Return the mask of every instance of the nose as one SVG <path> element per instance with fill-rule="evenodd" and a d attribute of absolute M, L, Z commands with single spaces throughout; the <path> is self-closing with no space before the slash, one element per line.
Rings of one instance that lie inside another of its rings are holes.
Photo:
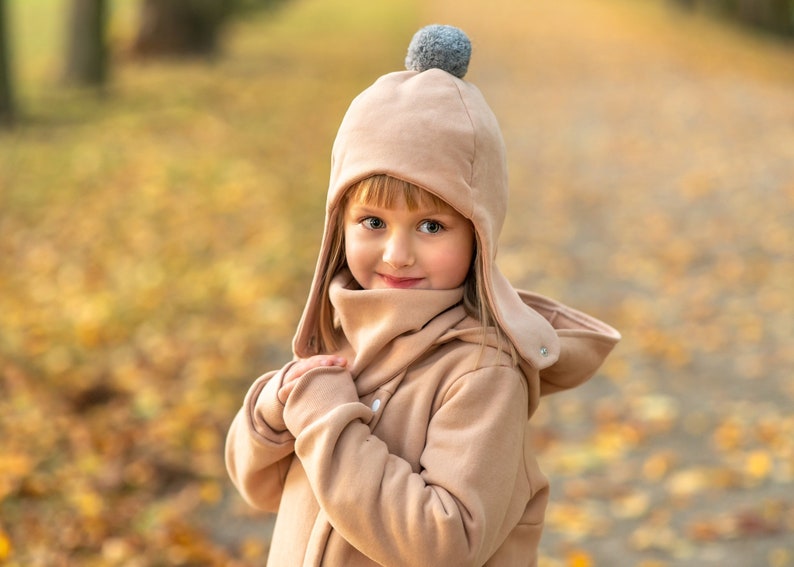
<path fill-rule="evenodd" d="M 383 261 L 391 267 L 397 269 L 411 266 L 414 262 L 414 257 L 413 248 L 409 237 L 400 231 L 396 231 L 390 234 L 384 245 L 383 256 Z"/>

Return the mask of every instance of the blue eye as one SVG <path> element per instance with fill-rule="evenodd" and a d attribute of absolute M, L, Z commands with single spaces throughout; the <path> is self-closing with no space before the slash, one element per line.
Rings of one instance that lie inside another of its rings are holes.
<path fill-rule="evenodd" d="M 441 231 L 443 227 L 439 222 L 431 220 L 426 220 L 421 223 L 419 230 L 426 233 L 431 234 L 435 234 Z"/>
<path fill-rule="evenodd" d="M 367 228 L 375 230 L 380 229 L 385 227 L 385 224 L 383 220 L 377 217 L 368 217 L 363 220 L 362 224 Z"/>

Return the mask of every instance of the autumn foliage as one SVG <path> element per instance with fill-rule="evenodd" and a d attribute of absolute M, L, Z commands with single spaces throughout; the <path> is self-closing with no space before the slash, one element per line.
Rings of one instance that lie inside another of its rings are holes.
<path fill-rule="evenodd" d="M 331 140 L 349 100 L 379 74 L 398 69 L 412 31 L 430 20 L 463 26 L 475 40 L 470 77 L 483 91 L 503 124 L 514 190 L 500 253 L 500 265 L 515 283 L 589 310 L 622 330 L 625 339 L 603 371 L 582 389 L 544 400 L 534 422 L 538 455 L 554 486 L 543 546 L 545 567 L 720 564 L 793 565 L 794 403 L 794 107 L 794 47 L 665 10 L 665 3 L 578 0 L 562 3 L 529 3 L 504 0 L 465 4 L 327 0 L 294 3 L 280 11 L 233 24 L 224 58 L 210 65 L 181 62 L 119 65 L 107 100 L 27 86 L 28 120 L 0 141 L 0 564 L 23 566 L 262 565 L 270 519 L 249 511 L 229 485 L 223 463 L 224 434 L 249 384 L 261 372 L 284 364 L 319 244 Z"/>

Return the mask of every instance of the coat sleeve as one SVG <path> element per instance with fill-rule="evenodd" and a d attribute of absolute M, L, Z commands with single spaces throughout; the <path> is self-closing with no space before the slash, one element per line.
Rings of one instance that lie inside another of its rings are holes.
<path fill-rule="evenodd" d="M 247 393 L 242 407 L 235 416 L 227 435 L 225 451 L 226 467 L 232 482 L 246 501 L 254 507 L 273 512 L 278 509 L 284 482 L 294 452 L 294 437 L 286 428 L 283 419 L 283 406 L 276 396 L 284 374 L 289 364 L 281 370 L 269 372 L 256 380 Z"/>
<path fill-rule="evenodd" d="M 504 523 L 523 470 L 523 441 L 528 412 L 527 382 L 514 368 L 504 367 L 481 368 L 458 378 L 443 394 L 443 400 L 430 422 L 418 473 L 407 461 L 389 452 L 387 445 L 371 433 L 367 424 L 372 410 L 359 402 L 350 376 L 344 368 L 316 369 L 300 380 L 287 403 L 283 417 L 296 438 L 295 452 L 301 460 L 313 490 L 335 530 L 361 552 L 382 565 L 482 565 L 502 543 Z"/>

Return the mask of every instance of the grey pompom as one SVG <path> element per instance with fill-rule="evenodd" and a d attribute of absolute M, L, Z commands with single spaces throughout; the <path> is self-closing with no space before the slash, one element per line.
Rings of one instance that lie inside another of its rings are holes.
<path fill-rule="evenodd" d="M 441 69 L 459 78 L 463 78 L 466 74 L 471 54 L 471 44 L 465 33 L 461 30 L 452 26 L 433 24 L 420 29 L 413 37 L 409 45 L 405 63 L 406 69 L 420 72 L 434 68 Z"/>

